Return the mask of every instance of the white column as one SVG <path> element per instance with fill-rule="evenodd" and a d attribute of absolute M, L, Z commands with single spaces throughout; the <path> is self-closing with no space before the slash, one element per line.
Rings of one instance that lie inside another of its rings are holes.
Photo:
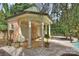
<path fill-rule="evenodd" d="M 51 37 L 51 25 L 49 23 L 49 37 Z"/>
<path fill-rule="evenodd" d="M 11 27 L 11 23 L 8 23 L 8 38 L 6 39 L 10 39 L 10 33 Z"/>
<path fill-rule="evenodd" d="M 47 25 L 45 25 L 45 34 L 47 34 Z"/>
<path fill-rule="evenodd" d="M 31 20 L 29 20 L 29 35 L 28 44 L 28 48 L 31 48 L 32 46 L 32 41 L 31 30 L 32 30 L 31 27 Z"/>
<path fill-rule="evenodd" d="M 44 22 L 42 22 L 41 25 L 41 46 L 44 47 Z"/>

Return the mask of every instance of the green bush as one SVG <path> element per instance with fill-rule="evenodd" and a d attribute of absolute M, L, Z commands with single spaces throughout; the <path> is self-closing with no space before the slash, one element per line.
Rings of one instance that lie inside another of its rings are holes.
<path fill-rule="evenodd" d="M 0 22 L 0 31 L 5 30 L 7 30 L 8 26 L 5 22 Z"/>

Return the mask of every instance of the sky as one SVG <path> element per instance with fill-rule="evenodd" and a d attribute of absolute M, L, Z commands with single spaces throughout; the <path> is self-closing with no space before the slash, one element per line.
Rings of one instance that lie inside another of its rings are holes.
<path fill-rule="evenodd" d="M 0 2 L 0 10 L 1 10 L 3 6 L 2 5 Z"/>
<path fill-rule="evenodd" d="M 16 3 L 8 3 L 8 7 L 10 8 L 11 6 L 15 4 Z M 4 9 L 3 8 L 3 6 L 1 2 L 0 4 L 0 10 Z"/>

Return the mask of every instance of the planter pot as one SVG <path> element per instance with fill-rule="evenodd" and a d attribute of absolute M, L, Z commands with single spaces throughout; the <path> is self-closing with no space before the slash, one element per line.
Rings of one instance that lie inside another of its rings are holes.
<path fill-rule="evenodd" d="M 15 43 L 12 45 L 16 48 L 19 48 L 20 47 L 20 43 Z"/>
<path fill-rule="evenodd" d="M 49 47 L 49 43 L 47 42 L 45 42 L 45 47 L 48 48 Z"/>
<path fill-rule="evenodd" d="M 28 43 L 26 42 L 24 42 L 22 46 L 23 48 L 27 48 L 28 47 Z"/>

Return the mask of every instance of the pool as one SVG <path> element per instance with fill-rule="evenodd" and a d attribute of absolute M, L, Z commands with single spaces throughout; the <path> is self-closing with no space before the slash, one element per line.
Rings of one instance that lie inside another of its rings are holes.
<path fill-rule="evenodd" d="M 71 44 L 73 44 L 75 48 L 79 48 L 79 41 L 78 41 L 74 43 Z"/>

